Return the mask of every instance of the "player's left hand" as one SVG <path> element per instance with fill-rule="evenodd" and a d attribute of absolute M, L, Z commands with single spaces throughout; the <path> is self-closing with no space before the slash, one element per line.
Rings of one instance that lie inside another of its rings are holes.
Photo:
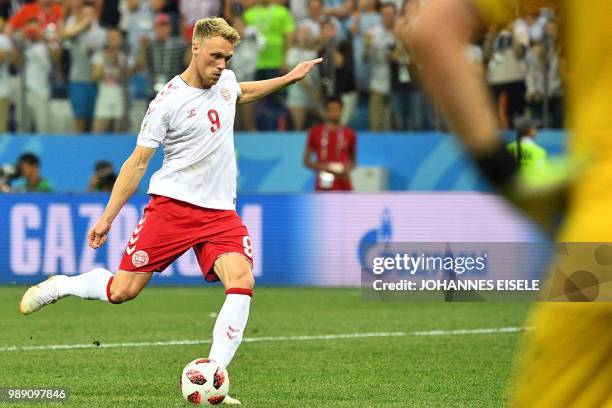
<path fill-rule="evenodd" d="M 100 247 L 105 243 L 107 239 L 107 235 L 111 227 L 111 223 L 103 218 L 102 218 L 88 231 L 88 244 L 90 248 L 96 249 Z"/>
<path fill-rule="evenodd" d="M 289 85 L 299 81 L 305 77 L 311 70 L 314 66 L 320 64 L 323 59 L 321 58 L 300 62 L 294 69 L 289 72 L 286 76 L 289 80 Z"/>

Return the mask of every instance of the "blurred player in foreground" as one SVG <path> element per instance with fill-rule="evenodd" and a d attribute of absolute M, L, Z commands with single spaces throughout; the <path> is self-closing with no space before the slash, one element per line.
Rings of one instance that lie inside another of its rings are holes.
<path fill-rule="evenodd" d="M 29 314 L 68 295 L 117 303 L 134 299 L 148 283 L 154 272 L 161 272 L 188 249 L 193 248 L 205 279 L 209 281 L 221 280 L 226 290 L 226 300 L 218 315 L 213 332 L 213 341 L 209 358 L 227 367 L 240 344 L 247 321 L 254 284 L 252 269 L 253 248 L 248 232 L 235 210 L 236 190 L 236 166 L 234 153 L 233 130 L 236 104 L 249 103 L 304 78 L 320 59 L 303 62 L 285 76 L 262 81 L 238 83 L 233 72 L 225 69 L 240 38 L 238 32 L 220 18 L 198 20 L 193 34 L 191 63 L 185 71 L 168 82 L 151 103 L 142 124 L 135 150 L 122 167 L 103 215 L 88 233 L 89 247 L 96 249 L 105 243 L 113 221 L 129 198 L 136 190 L 157 147 L 163 145 L 165 157 L 163 165 L 151 178 L 148 192 L 152 197 L 129 241 L 117 273 L 99 268 L 77 276 L 55 276 L 29 289 L 20 302 L 20 313 Z M 223 403 L 240 403 L 227 396 Z"/>
<path fill-rule="evenodd" d="M 533 205 L 546 209 L 551 202 L 543 200 L 546 194 L 532 196 L 524 200 L 519 197 L 529 178 L 521 172 L 499 136 L 495 113 L 483 78 L 476 76 L 465 57 L 465 48 L 474 32 L 487 25 L 507 22 L 531 8 L 559 4 L 570 73 L 567 84 L 568 118 L 567 128 L 571 136 L 570 158 L 580 161 L 581 157 L 593 157 L 585 170 L 571 179 L 566 217 L 557 237 L 560 242 L 612 242 L 612 117 L 612 55 L 600 46 L 612 40 L 612 3 L 608 0 L 579 1 L 507 0 L 430 0 L 419 9 L 414 0 L 404 34 L 420 66 L 424 85 L 442 107 L 451 122 L 455 132 L 461 139 L 482 172 L 501 193 L 530 213 Z M 528 325 L 536 328 L 527 334 L 519 360 L 509 404 L 519 407 L 612 407 L 612 303 L 539 303 L 533 310 Z M 533 193 L 558 188 L 572 172 L 559 169 L 538 175 Z"/>

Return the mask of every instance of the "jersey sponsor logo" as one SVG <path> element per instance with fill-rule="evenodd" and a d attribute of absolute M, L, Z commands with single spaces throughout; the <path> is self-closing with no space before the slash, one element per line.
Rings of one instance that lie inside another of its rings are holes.
<path fill-rule="evenodd" d="M 231 95 L 228 89 L 224 88 L 223 87 L 220 91 L 220 93 L 224 100 L 229 101 L 230 101 L 231 97 Z"/>
<path fill-rule="evenodd" d="M 190 118 L 195 116 L 196 114 L 196 110 L 197 109 L 193 108 L 188 111 L 188 115 L 187 118 Z"/>
<path fill-rule="evenodd" d="M 149 255 L 143 250 L 137 250 L 132 256 L 132 264 L 136 267 L 138 268 L 148 264 L 149 260 Z"/>

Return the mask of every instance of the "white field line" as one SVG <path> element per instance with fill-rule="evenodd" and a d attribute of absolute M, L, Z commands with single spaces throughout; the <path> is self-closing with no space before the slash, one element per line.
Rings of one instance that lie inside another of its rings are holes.
<path fill-rule="evenodd" d="M 510 333 L 526 331 L 532 330 L 532 327 L 504 327 L 502 328 L 469 329 L 445 330 L 417 331 L 413 332 L 412 331 L 411 335 L 418 336 L 433 336 L 454 335 L 477 334 L 491 334 Z"/>
<path fill-rule="evenodd" d="M 471 329 L 449 330 L 415 331 L 416 332 L 384 332 L 362 333 L 320 335 L 288 336 L 252 337 L 247 337 L 243 339 L 245 343 L 279 341 L 307 341 L 326 340 L 349 339 L 380 337 L 423 336 L 463 335 L 470 334 L 490 334 L 511 333 L 524 331 L 529 329 L 519 327 L 505 327 L 501 328 Z M 23 351 L 50 350 L 84 349 L 99 348 L 136 347 L 163 346 L 197 345 L 209 344 L 213 341 L 207 338 L 206 340 L 176 340 L 149 342 L 102 343 L 98 346 L 93 343 L 71 344 L 63 344 L 31 346 L 16 346 L 0 347 L 0 352 Z"/>

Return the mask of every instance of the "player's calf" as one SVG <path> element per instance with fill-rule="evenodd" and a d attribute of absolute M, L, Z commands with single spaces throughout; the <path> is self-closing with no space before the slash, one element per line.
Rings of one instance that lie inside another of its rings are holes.
<path fill-rule="evenodd" d="M 107 301 L 113 303 L 121 303 L 135 298 L 149 281 L 153 273 L 135 273 L 120 271 L 115 275 L 103 268 L 97 268 L 85 273 L 73 276 L 56 275 L 28 289 L 21 298 L 19 305 L 19 309 L 22 314 L 30 314 L 49 304 L 55 303 L 60 299 L 67 296 L 75 296 L 85 299 Z"/>
<path fill-rule="evenodd" d="M 213 331 L 213 343 L 210 351 L 209 358 L 218 362 L 225 367 L 229 365 L 242 340 L 248 319 L 251 299 L 253 294 L 254 280 L 250 262 L 240 254 L 231 253 L 218 258 L 214 266 L 214 271 L 223 283 L 226 289 L 226 299 L 218 315 Z"/>
<path fill-rule="evenodd" d="M 136 298 L 152 277 L 152 272 L 138 273 L 135 272 L 119 271 L 111 280 L 108 285 L 107 294 L 108 301 L 115 304 L 119 304 Z"/>
<path fill-rule="evenodd" d="M 19 309 L 22 314 L 29 314 L 34 312 L 49 304 L 55 303 L 61 298 L 72 295 L 86 299 L 108 301 L 108 288 L 113 276 L 111 272 L 102 268 L 97 268 L 79 275 L 72 276 L 60 275 L 53 276 L 46 280 L 28 289 L 24 294 L 20 302 Z"/>
<path fill-rule="evenodd" d="M 139 294 L 128 289 L 120 289 L 118 290 L 110 291 L 108 297 L 110 303 L 116 304 L 120 304 L 128 301 L 134 299 Z"/>

